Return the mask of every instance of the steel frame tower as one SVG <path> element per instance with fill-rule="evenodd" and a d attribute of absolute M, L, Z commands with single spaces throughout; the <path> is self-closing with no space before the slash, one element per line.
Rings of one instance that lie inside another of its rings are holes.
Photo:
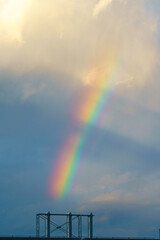
<path fill-rule="evenodd" d="M 82 218 L 87 217 L 88 219 L 88 238 L 93 238 L 93 219 L 94 215 L 92 213 L 88 214 L 72 214 L 71 212 L 67 214 L 57 214 L 48 212 L 46 213 L 40 213 L 36 214 L 36 237 L 38 238 L 43 236 L 40 236 L 40 219 L 44 220 L 45 224 L 45 235 L 43 235 L 47 238 L 49 238 L 51 237 L 51 233 L 56 232 L 54 231 L 59 230 L 65 233 L 68 238 L 82 238 Z M 67 221 L 64 223 L 60 225 L 57 224 L 51 220 L 52 215 L 53 216 L 62 216 L 67 218 Z M 78 219 L 78 236 L 76 236 L 73 234 L 72 227 L 72 223 L 74 219 Z M 67 231 L 62 227 L 66 225 L 67 223 Z M 55 229 L 51 230 L 51 226 L 55 227 L 53 228 Z"/>

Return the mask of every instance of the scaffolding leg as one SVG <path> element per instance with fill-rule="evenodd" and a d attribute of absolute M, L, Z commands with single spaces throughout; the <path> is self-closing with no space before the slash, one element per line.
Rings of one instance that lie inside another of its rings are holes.
<path fill-rule="evenodd" d="M 36 237 L 39 238 L 40 234 L 40 222 L 39 215 L 36 215 Z"/>
<path fill-rule="evenodd" d="M 90 215 L 88 217 L 88 238 L 92 239 L 93 237 L 93 215 L 91 212 Z"/>
<path fill-rule="evenodd" d="M 78 238 L 82 238 L 82 216 L 78 216 Z"/>
<path fill-rule="evenodd" d="M 69 215 L 67 215 L 67 236 L 69 239 Z"/>
<path fill-rule="evenodd" d="M 67 237 L 70 238 L 72 237 L 72 216 L 71 211 L 67 216 Z"/>
<path fill-rule="evenodd" d="M 48 212 L 45 216 L 45 236 L 46 238 L 50 238 L 50 212 Z"/>

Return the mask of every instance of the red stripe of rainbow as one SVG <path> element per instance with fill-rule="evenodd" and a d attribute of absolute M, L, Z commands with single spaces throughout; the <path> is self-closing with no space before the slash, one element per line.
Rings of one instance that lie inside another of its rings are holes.
<path fill-rule="evenodd" d="M 89 139 L 91 129 L 90 125 L 97 123 L 103 111 L 103 107 L 110 95 L 112 89 L 115 83 L 117 76 L 115 69 L 117 69 L 118 58 L 113 57 L 110 61 L 110 63 L 106 65 L 105 70 L 100 73 L 96 79 L 93 87 L 90 87 L 84 101 L 78 109 L 78 112 L 75 114 L 77 119 L 86 123 L 85 127 L 81 134 L 74 133 L 69 135 L 60 151 L 55 163 L 49 183 L 49 192 L 54 198 L 58 198 L 69 192 L 73 182 L 79 163 L 82 159 L 86 144 Z"/>

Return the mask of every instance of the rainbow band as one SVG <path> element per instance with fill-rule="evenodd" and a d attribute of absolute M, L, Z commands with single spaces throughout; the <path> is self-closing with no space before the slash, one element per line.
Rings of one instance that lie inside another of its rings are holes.
<path fill-rule="evenodd" d="M 55 163 L 49 184 L 49 192 L 54 198 L 58 198 L 68 193 L 71 187 L 77 171 L 79 163 L 82 159 L 85 151 L 85 147 L 88 141 L 91 134 L 91 129 L 90 125 L 97 123 L 103 111 L 104 105 L 107 101 L 109 97 L 116 80 L 116 74 L 115 69 L 117 69 L 118 62 L 118 58 L 113 57 L 111 62 L 107 67 L 105 72 L 102 72 L 96 80 L 93 87 L 89 88 L 85 101 L 78 109 L 78 113 L 76 114 L 76 118 L 80 121 L 87 123 L 81 134 L 74 133 L 69 135 L 60 151 Z M 101 88 L 105 83 L 105 87 Z"/>

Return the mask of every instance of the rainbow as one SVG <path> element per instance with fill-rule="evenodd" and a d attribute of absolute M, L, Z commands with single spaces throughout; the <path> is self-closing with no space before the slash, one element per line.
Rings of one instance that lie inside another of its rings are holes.
<path fill-rule="evenodd" d="M 59 153 L 55 162 L 49 183 L 49 194 L 55 198 L 59 198 L 63 196 L 70 191 L 72 185 L 79 165 L 80 161 L 84 160 L 87 142 L 91 141 L 90 140 L 90 136 L 92 131 L 92 126 L 98 122 L 103 112 L 104 107 L 110 95 L 112 89 L 115 84 L 116 80 L 118 76 L 118 59 L 120 58 L 114 56 L 110 59 L 109 63 L 105 64 L 103 69 L 96 75 L 92 84 L 86 87 L 87 91 L 85 93 L 83 97 L 83 101 L 77 109 L 78 109 L 75 113 L 75 118 L 79 121 L 85 123 L 83 130 L 79 133 L 71 133 L 67 138 Z"/>

